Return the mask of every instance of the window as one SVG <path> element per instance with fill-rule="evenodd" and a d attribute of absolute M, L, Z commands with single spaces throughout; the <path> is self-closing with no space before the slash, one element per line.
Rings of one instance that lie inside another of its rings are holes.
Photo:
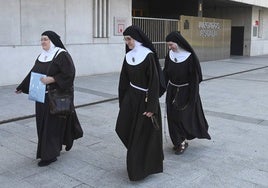
<path fill-rule="evenodd" d="M 253 37 L 257 37 L 258 31 L 258 27 L 257 26 L 253 26 Z"/>
<path fill-rule="evenodd" d="M 93 10 L 94 12 L 94 19 L 93 23 L 94 35 L 95 38 L 107 38 L 109 33 L 109 0 L 94 0 L 93 4 L 94 8 Z"/>

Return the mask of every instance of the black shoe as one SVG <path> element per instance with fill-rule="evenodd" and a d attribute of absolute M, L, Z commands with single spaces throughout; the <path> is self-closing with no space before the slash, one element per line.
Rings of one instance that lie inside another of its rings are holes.
<path fill-rule="evenodd" d="M 50 160 L 42 160 L 38 162 L 38 166 L 42 167 L 47 166 L 52 163 L 58 160 L 56 159 L 58 158 L 54 158 Z"/>
<path fill-rule="evenodd" d="M 175 149 L 175 153 L 176 155 L 180 155 L 184 153 L 188 146 L 188 143 L 184 141 L 185 142 L 183 142 Z"/>

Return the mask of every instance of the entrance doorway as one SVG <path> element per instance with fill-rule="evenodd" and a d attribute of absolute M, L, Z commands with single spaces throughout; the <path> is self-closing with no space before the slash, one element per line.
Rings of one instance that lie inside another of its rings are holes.
<path fill-rule="evenodd" d="M 243 56 L 244 37 L 244 27 L 231 27 L 231 55 L 238 55 Z"/>

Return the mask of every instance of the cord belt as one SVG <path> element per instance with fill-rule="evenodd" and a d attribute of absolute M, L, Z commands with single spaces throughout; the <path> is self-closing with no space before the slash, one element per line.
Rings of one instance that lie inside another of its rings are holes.
<path fill-rule="evenodd" d="M 180 87 L 188 86 L 190 84 L 188 83 L 178 85 L 173 83 L 169 80 L 169 84 L 171 84 L 171 85 L 179 88 Z"/>
<path fill-rule="evenodd" d="M 147 89 L 146 89 L 139 87 L 135 85 L 130 82 L 130 84 L 133 88 L 146 92 L 149 90 Z"/>

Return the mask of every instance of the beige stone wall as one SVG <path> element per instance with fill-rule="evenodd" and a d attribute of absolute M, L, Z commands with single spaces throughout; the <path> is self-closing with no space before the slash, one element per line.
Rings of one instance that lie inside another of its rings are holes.
<path fill-rule="evenodd" d="M 219 19 L 199 17 L 185 16 L 181 16 L 180 21 L 180 32 L 187 40 L 192 46 L 195 50 L 198 56 L 201 61 L 209 60 L 224 59 L 230 57 L 230 51 L 231 29 L 231 21 L 226 19 Z"/>

